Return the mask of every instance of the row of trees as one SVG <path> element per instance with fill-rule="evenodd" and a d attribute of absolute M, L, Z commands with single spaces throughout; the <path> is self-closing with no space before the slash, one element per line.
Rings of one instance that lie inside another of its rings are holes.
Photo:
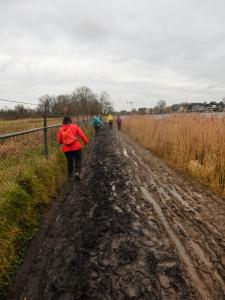
<path fill-rule="evenodd" d="M 84 86 L 76 89 L 69 95 L 61 95 L 55 96 L 45 95 L 39 98 L 39 103 L 36 108 L 32 109 L 23 107 L 25 106 L 19 104 L 12 109 L 5 108 L 0 110 L 0 118 L 5 119 L 11 119 L 33 117 L 38 117 L 43 116 L 45 109 L 48 117 L 60 117 L 65 115 L 78 116 L 82 116 L 83 118 L 88 115 L 104 115 L 113 112 L 113 107 L 108 93 L 104 91 L 99 95 L 93 92 L 90 88 Z"/>
<path fill-rule="evenodd" d="M 0 110 L 0 119 L 7 120 L 11 120 L 21 118 L 28 118 L 37 117 L 37 111 L 34 109 L 25 108 L 23 105 L 19 104 L 12 109 L 8 108 L 7 107 Z"/>

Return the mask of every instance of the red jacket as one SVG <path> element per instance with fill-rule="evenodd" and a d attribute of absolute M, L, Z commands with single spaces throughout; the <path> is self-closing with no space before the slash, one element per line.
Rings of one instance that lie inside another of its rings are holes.
<path fill-rule="evenodd" d="M 62 125 L 59 130 L 57 136 L 58 143 L 63 145 L 62 147 L 62 151 L 65 152 L 79 150 L 82 148 L 82 145 L 79 139 L 80 137 L 86 145 L 87 143 L 88 145 L 88 140 L 86 136 L 80 127 L 74 124 L 69 124 L 67 125 Z M 67 130 L 68 128 L 69 126 L 70 128 L 70 129 L 74 135 L 74 136 L 78 138 L 71 144 L 69 145 L 64 145 L 63 143 L 62 136 L 62 132 Z"/>

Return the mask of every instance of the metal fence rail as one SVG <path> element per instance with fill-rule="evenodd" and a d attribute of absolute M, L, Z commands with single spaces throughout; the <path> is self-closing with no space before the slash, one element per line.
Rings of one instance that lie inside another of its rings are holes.
<path fill-rule="evenodd" d="M 61 124 L 56 125 L 43 127 L 25 131 L 19 132 L 9 133 L 11 134 L 0 135 L 0 194 L 5 192 L 11 190 L 16 183 L 16 180 L 21 173 L 26 171 L 27 167 L 32 167 L 37 161 L 37 160 L 42 158 L 49 159 L 59 150 L 59 146 L 56 138 L 58 129 Z M 85 125 L 82 121 L 80 125 L 81 126 Z"/>

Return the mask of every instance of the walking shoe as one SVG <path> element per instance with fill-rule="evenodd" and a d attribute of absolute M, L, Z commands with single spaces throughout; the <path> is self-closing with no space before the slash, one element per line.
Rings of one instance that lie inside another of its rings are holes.
<path fill-rule="evenodd" d="M 78 172 L 75 173 L 75 178 L 79 181 L 81 181 L 80 173 Z"/>

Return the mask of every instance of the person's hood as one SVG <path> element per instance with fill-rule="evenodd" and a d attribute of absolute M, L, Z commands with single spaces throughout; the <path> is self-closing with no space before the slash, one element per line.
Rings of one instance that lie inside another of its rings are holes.
<path fill-rule="evenodd" d="M 61 127 L 62 130 L 65 131 L 72 125 L 70 124 L 63 124 Z"/>

